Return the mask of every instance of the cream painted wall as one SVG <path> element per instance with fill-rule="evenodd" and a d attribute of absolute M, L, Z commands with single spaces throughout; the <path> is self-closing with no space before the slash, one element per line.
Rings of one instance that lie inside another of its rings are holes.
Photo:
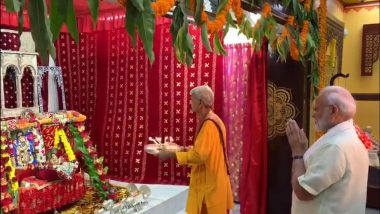
<path fill-rule="evenodd" d="M 344 22 L 344 8 L 342 4 L 337 0 L 328 0 L 327 2 L 327 6 L 328 16 L 330 17 L 334 17 L 339 20 L 339 21 Z"/>
<path fill-rule="evenodd" d="M 373 65 L 373 76 L 361 76 L 361 60 L 362 38 L 362 30 L 364 24 L 368 24 L 379 23 L 380 14 L 379 7 L 376 7 L 371 9 L 367 8 L 362 8 L 358 10 L 351 9 L 344 14 L 344 19 L 345 27 L 348 31 L 348 34 L 344 40 L 342 72 L 351 74 L 347 80 L 338 81 L 338 85 L 345 87 L 352 93 L 380 93 L 380 86 L 379 82 L 380 78 L 379 61 L 378 59 Z M 371 125 L 373 134 L 378 140 L 380 127 L 379 122 L 379 101 L 357 101 L 357 113 L 355 117 L 355 121 L 360 127 L 364 128 Z"/>
<path fill-rule="evenodd" d="M 358 11 L 352 9 L 344 14 L 344 21 L 348 34 L 344 40 L 343 53 L 343 57 L 342 72 L 346 73 L 350 73 L 350 76 L 345 83 L 348 89 L 353 93 L 379 93 L 379 60 L 374 63 L 373 70 L 373 76 L 360 76 L 361 68 L 361 60 L 362 38 L 362 29 L 364 24 L 368 24 L 379 23 L 379 7 L 370 10 L 363 8 Z"/>
<path fill-rule="evenodd" d="M 357 112 L 355 117 L 354 120 L 361 128 L 366 128 L 364 127 L 371 126 L 372 128 L 372 132 L 373 136 L 377 139 L 379 139 L 379 126 L 380 128 L 379 119 L 380 115 L 379 112 L 380 106 L 380 102 L 378 101 L 356 101 L 357 105 Z"/>
<path fill-rule="evenodd" d="M 348 79 L 337 79 L 336 84 L 346 88 L 352 93 L 380 93 L 380 86 L 379 82 L 380 80 L 379 60 L 373 64 L 373 76 L 361 76 L 361 59 L 362 37 L 362 29 L 364 24 L 368 24 L 379 23 L 380 17 L 379 7 L 373 8 L 369 10 L 368 8 L 355 9 L 351 9 L 343 13 L 339 8 L 339 3 L 335 3 L 335 0 L 332 0 L 328 5 L 328 14 L 332 15 L 336 18 L 344 22 L 345 28 L 349 32 L 344 41 L 342 65 L 342 72 L 351 74 Z M 357 113 L 354 120 L 362 129 L 368 126 L 372 126 L 372 132 L 375 138 L 379 139 L 380 124 L 379 123 L 380 101 L 357 101 Z M 312 144 L 315 140 L 314 120 L 310 117 L 310 141 Z"/>

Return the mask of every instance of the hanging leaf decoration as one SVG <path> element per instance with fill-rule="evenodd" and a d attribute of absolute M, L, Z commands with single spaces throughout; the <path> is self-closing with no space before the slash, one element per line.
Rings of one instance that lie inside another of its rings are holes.
<path fill-rule="evenodd" d="M 66 24 L 71 35 L 75 42 L 78 42 L 79 33 L 78 32 L 74 9 L 73 0 L 51 0 L 50 3 L 50 28 L 52 32 L 54 42 L 57 39 L 60 32 L 63 24 L 66 23 Z"/>
<path fill-rule="evenodd" d="M 96 27 L 96 23 L 98 19 L 99 5 L 99 0 L 88 0 L 88 3 L 90 10 L 91 15 L 92 17 L 94 29 Z"/>
<path fill-rule="evenodd" d="M 209 52 L 212 52 L 211 46 L 209 40 L 207 32 L 207 24 L 204 23 L 202 26 L 201 34 L 202 38 L 202 41 L 206 48 Z"/>
<path fill-rule="evenodd" d="M 257 24 L 251 23 L 242 12 L 239 0 L 220 0 L 214 18 L 210 18 L 204 10 L 204 0 L 178 0 L 173 12 L 170 30 L 172 35 L 172 43 L 178 60 L 182 63 L 191 64 L 193 60 L 193 42 L 189 32 L 188 18 L 194 18 L 195 24 L 201 29 L 202 41 L 208 51 L 211 51 L 210 39 L 210 33 L 217 36 L 212 37 L 214 45 L 213 49 L 218 54 L 226 54 L 220 39 L 224 39 L 230 27 L 239 28 L 239 33 L 244 34 L 247 38 L 252 40 L 252 45 L 256 51 L 260 50 L 264 39 L 267 40 L 272 50 L 277 52 L 281 61 L 285 61 L 290 53 L 295 53 L 294 47 L 298 49 L 298 60 L 305 64 L 318 65 L 318 59 L 315 55 L 319 47 L 318 20 L 317 12 L 310 7 L 314 4 L 314 0 L 281 0 L 281 5 L 286 8 L 289 17 L 294 17 L 294 22 L 288 28 L 291 33 L 285 38 L 280 38 L 278 25 L 271 12 L 271 7 L 268 3 L 261 0 L 249 0 L 250 5 L 262 7 L 262 15 Z M 40 1 L 30 1 L 28 12 L 31 22 L 32 35 L 42 59 L 46 61 L 49 52 L 54 58 L 55 50 L 52 42 L 56 39 L 63 24 L 66 23 L 69 31 L 74 40 L 78 40 L 78 32 L 74 9 L 74 0 L 50 0 L 50 25 L 47 16 L 45 0 Z M 174 4 L 174 0 L 159 0 L 152 2 L 148 0 L 119 0 L 118 2 L 126 8 L 125 27 L 131 38 L 132 44 L 136 46 L 136 30 L 141 39 L 150 62 L 154 63 L 153 40 L 155 28 L 155 17 L 163 15 L 170 11 Z M 23 22 L 23 10 L 24 0 L 5 0 L 6 9 L 11 12 L 19 12 L 19 29 L 21 33 Z M 99 10 L 99 0 L 87 0 L 95 28 Z M 239 15 L 239 25 L 236 25 L 229 11 L 230 8 Z M 308 31 L 300 38 L 302 27 L 305 21 L 310 22 Z M 312 66 L 313 72 L 318 73 L 318 66 Z"/>
<path fill-rule="evenodd" d="M 128 1 L 127 4 L 126 10 L 125 27 L 131 39 L 131 41 L 134 48 L 136 45 L 136 21 L 135 17 L 137 16 L 138 12 L 138 11 L 131 1 Z"/>
<path fill-rule="evenodd" d="M 5 0 L 6 9 L 11 12 L 19 12 L 20 8 L 20 2 L 17 0 Z"/>
<path fill-rule="evenodd" d="M 24 0 L 20 0 L 20 8 L 18 12 L 18 34 L 21 35 L 23 31 L 24 23 Z"/>
<path fill-rule="evenodd" d="M 47 13 L 45 1 L 29 1 L 28 8 L 28 13 L 30 18 L 31 32 L 37 50 L 43 62 L 46 63 L 48 62 L 48 57 L 49 53 L 55 60 L 55 48 L 52 39 L 52 34 L 50 30 L 50 26 L 48 16 L 47 18 Z"/>
<path fill-rule="evenodd" d="M 173 40 L 173 46 L 175 49 L 176 56 L 178 61 L 182 63 L 186 63 L 187 65 L 191 65 L 193 61 L 193 51 L 194 47 L 192 38 L 188 31 L 188 22 L 187 18 L 185 14 L 185 4 L 183 1 L 178 4 L 173 13 L 173 17 L 176 17 L 175 21 L 173 21 L 173 22 L 170 29 L 173 36 L 175 35 L 174 39 Z"/>
<path fill-rule="evenodd" d="M 142 12 L 137 13 L 136 19 L 136 23 L 139 34 L 140 37 L 143 43 L 151 65 L 154 61 L 155 57 L 154 58 L 153 47 L 153 37 L 155 29 L 155 17 L 150 5 L 150 0 L 142 0 L 143 1 L 144 9 Z M 135 1 L 139 1 L 141 0 L 138 0 Z"/>

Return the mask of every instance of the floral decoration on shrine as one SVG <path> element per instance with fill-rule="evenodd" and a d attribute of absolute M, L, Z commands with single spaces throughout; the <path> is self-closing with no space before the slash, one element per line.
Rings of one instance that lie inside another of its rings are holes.
<path fill-rule="evenodd" d="M 13 198 L 16 197 L 16 193 L 18 188 L 18 184 L 17 180 L 15 176 L 15 168 L 12 163 L 13 153 L 13 149 L 12 142 L 8 136 L 8 132 L 3 132 L 2 130 L 1 137 L 1 162 L 0 169 L 1 177 L 0 175 L 1 201 L 0 200 L 1 207 L 1 211 L 5 213 L 9 212 L 15 209 L 15 206 L 13 202 Z"/>
<path fill-rule="evenodd" d="M 1 174 L 0 178 L 2 195 L 1 200 L 2 213 L 7 213 L 17 208 L 17 199 L 19 187 L 18 181 L 15 174 L 16 167 L 21 169 L 54 170 L 60 179 L 71 180 L 81 161 L 80 167 L 89 174 L 92 186 L 96 189 L 100 197 L 104 199 L 115 197 L 115 194 L 110 193 L 110 186 L 106 176 L 108 168 L 103 166 L 103 158 L 98 156 L 89 135 L 85 130 L 84 122 L 87 117 L 75 111 L 62 111 L 64 112 L 35 114 L 32 112 L 23 112 L 21 118 L 10 119 L 1 121 L 1 164 L 0 168 Z M 49 125 L 58 123 L 58 127 L 55 131 L 53 148 L 46 152 L 41 132 L 41 125 Z M 59 153 L 60 149 L 64 151 L 64 154 Z"/>
<path fill-rule="evenodd" d="M 358 137 L 361 141 L 367 150 L 370 150 L 373 146 L 371 138 L 369 137 L 367 133 L 360 128 L 357 124 L 354 124 L 356 132 L 358 136 Z"/>

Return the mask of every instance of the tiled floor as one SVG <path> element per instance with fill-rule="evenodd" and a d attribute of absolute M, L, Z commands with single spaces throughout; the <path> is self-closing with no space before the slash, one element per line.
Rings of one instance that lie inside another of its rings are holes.
<path fill-rule="evenodd" d="M 234 208 L 230 213 L 231 214 L 240 214 L 240 204 L 236 204 L 235 203 Z M 367 208 L 366 210 L 366 214 L 380 214 L 380 210 L 378 209 L 373 209 Z M 178 213 L 176 214 L 186 214 L 186 212 L 184 211 L 182 211 Z"/>

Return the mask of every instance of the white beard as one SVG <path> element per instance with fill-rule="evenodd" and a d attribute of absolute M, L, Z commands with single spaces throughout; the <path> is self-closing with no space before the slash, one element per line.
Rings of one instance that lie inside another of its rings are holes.
<path fill-rule="evenodd" d="M 330 128 L 330 124 L 329 117 L 331 115 L 323 115 L 323 117 L 322 117 L 317 121 L 315 121 L 315 129 L 318 131 L 325 132 Z"/>

